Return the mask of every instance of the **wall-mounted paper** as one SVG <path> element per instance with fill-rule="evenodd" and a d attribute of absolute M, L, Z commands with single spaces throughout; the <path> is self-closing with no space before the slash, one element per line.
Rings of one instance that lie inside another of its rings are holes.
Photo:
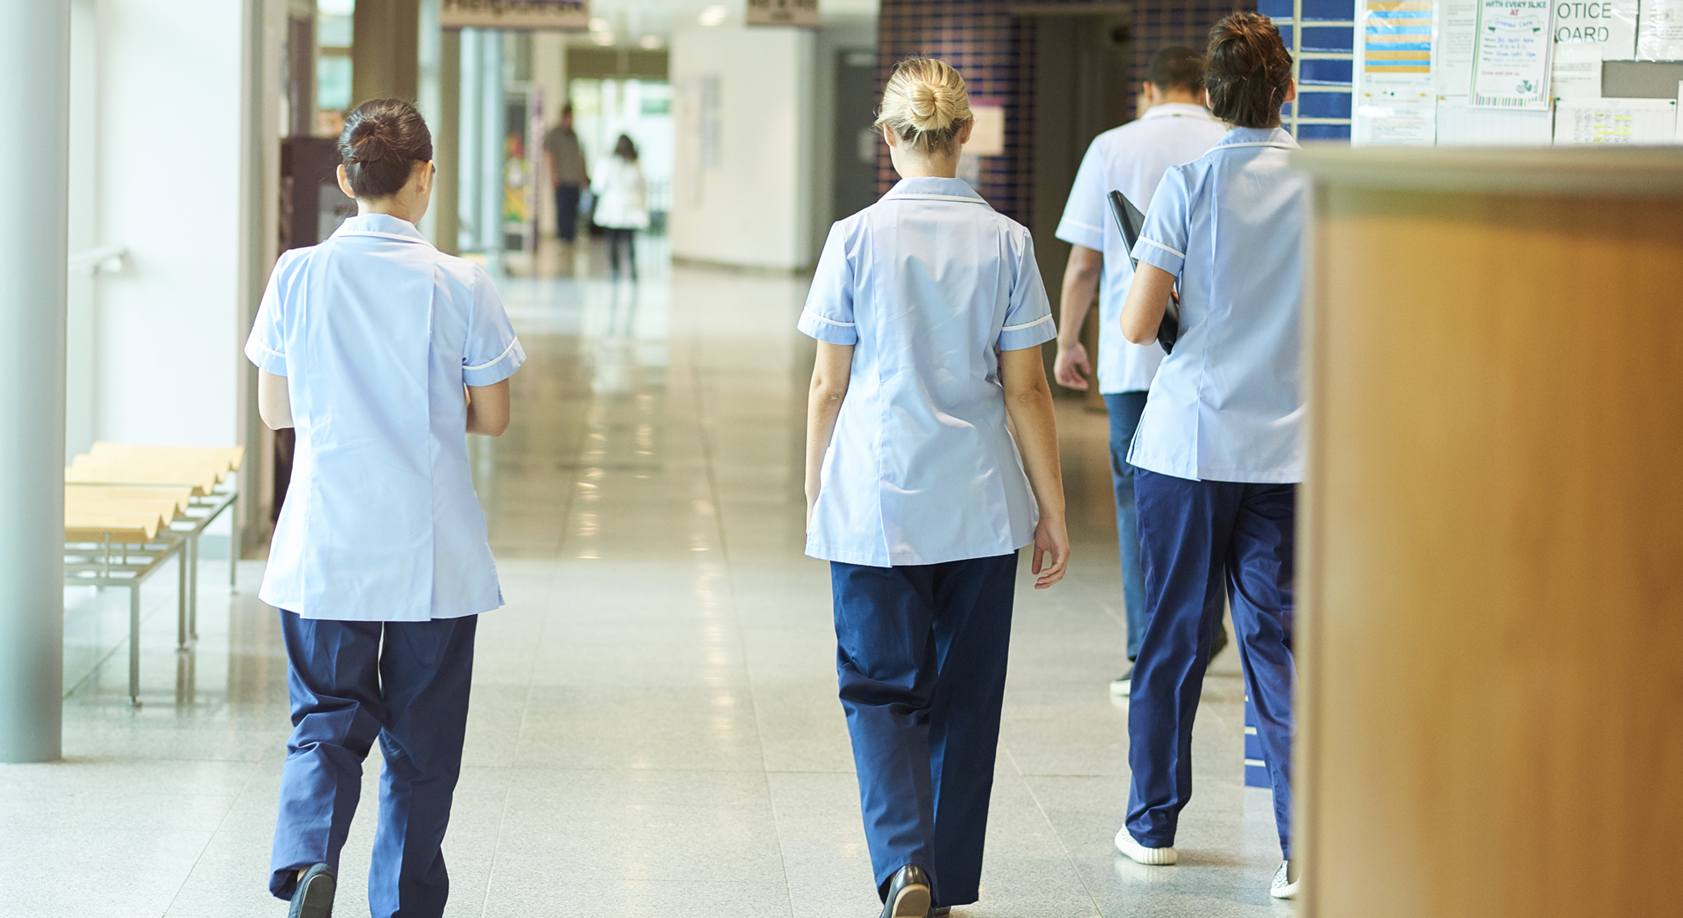
<path fill-rule="evenodd" d="M 1679 82 L 1678 102 L 1678 107 L 1679 115 L 1674 136 L 1674 143 L 1679 144 L 1683 144 L 1683 80 Z"/>
<path fill-rule="evenodd" d="M 1636 55 L 1638 60 L 1683 60 L 1683 0 L 1641 0 Z"/>
<path fill-rule="evenodd" d="M 1553 44 L 1551 0 L 1480 0 L 1478 42 L 1475 54 L 1471 103 L 1476 107 L 1546 111 L 1549 107 L 1549 62 Z"/>
<path fill-rule="evenodd" d="M 1436 141 L 1438 146 L 1549 146 L 1552 140 L 1553 113 L 1548 111 L 1508 110 L 1470 107 L 1468 97 L 1438 99 Z"/>
<path fill-rule="evenodd" d="M 1001 156 L 1005 150 L 1005 112 L 1002 100 L 991 98 L 971 97 L 970 104 L 974 127 L 966 151 L 978 156 Z"/>
<path fill-rule="evenodd" d="M 1629 60 L 1634 59 L 1639 0 L 1560 0 L 1555 7 L 1554 35 L 1558 44 L 1590 44 L 1600 49 L 1602 60 Z"/>
<path fill-rule="evenodd" d="M 1598 98 L 1602 95 L 1602 65 L 1601 48 L 1593 44 L 1556 44 L 1552 69 L 1552 94 L 1555 99 Z"/>
<path fill-rule="evenodd" d="M 1674 141 L 1677 123 L 1677 101 L 1669 99 L 1577 99 L 1559 101 L 1556 109 L 1554 146 L 1616 145 L 1668 145 Z"/>
<path fill-rule="evenodd" d="M 1413 83 L 1423 79 L 1430 80 L 1433 51 L 1433 0 L 1366 0 L 1364 5 L 1359 7 L 1362 39 L 1358 46 L 1359 72 L 1369 79 L 1399 78 L 1403 82 Z"/>
<path fill-rule="evenodd" d="M 1436 140 L 1436 119 L 1437 97 L 1427 90 L 1378 87 L 1366 87 L 1356 102 L 1352 146 L 1432 146 Z"/>
<path fill-rule="evenodd" d="M 1441 96 L 1465 96 L 1471 92 L 1472 70 L 1477 41 L 1479 0 L 1440 0 L 1435 21 L 1437 30 L 1434 72 L 1437 94 Z"/>

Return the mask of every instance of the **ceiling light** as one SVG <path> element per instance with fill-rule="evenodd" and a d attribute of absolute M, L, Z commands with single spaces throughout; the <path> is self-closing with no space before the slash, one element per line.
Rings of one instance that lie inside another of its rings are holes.
<path fill-rule="evenodd" d="M 602 46 L 614 45 L 615 41 L 615 35 L 611 32 L 603 32 L 599 31 L 592 34 L 592 38 L 595 44 Z"/>
<path fill-rule="evenodd" d="M 661 41 L 659 37 L 655 35 L 646 35 L 641 38 L 639 42 L 640 47 L 651 50 L 658 49 L 661 45 Z"/>
<path fill-rule="evenodd" d="M 728 7 L 721 5 L 713 5 L 703 10 L 698 17 L 698 21 L 702 26 L 711 27 L 720 25 L 729 17 Z"/>
<path fill-rule="evenodd" d="M 588 26 L 589 30 L 593 32 L 605 32 L 610 31 L 610 23 L 604 18 L 593 18 L 589 21 Z"/>

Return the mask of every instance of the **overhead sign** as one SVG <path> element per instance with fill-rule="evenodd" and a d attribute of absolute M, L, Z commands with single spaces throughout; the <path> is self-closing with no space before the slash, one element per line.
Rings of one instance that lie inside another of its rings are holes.
<path fill-rule="evenodd" d="M 759 25 L 816 27 L 821 24 L 817 0 L 747 0 L 747 24 L 751 26 Z"/>
<path fill-rule="evenodd" d="M 441 0 L 440 23 L 444 29 L 475 28 L 524 31 L 585 31 L 590 19 L 588 0 Z"/>

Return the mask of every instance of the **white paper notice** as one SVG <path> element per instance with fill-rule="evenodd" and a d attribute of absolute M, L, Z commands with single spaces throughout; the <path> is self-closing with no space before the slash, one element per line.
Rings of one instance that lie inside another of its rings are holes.
<path fill-rule="evenodd" d="M 1464 96 L 1471 92 L 1472 70 L 1477 38 L 1479 0 L 1440 0 L 1436 13 L 1437 40 L 1434 66 L 1437 92 L 1441 96 Z"/>
<path fill-rule="evenodd" d="M 1602 67 L 1601 48 L 1592 44 L 1557 44 L 1552 69 L 1552 93 L 1555 99 L 1598 98 L 1602 95 Z"/>
<path fill-rule="evenodd" d="M 1683 0 L 1642 0 L 1639 21 L 1637 45 L 1637 60 L 1683 60 Z"/>
<path fill-rule="evenodd" d="M 1356 116 L 1353 121 L 1352 146 L 1432 146 L 1436 141 L 1436 118 L 1437 96 L 1426 90 L 1372 86 L 1365 88 L 1356 104 Z"/>
<path fill-rule="evenodd" d="M 1562 100 L 1556 107 L 1554 146 L 1617 145 L 1670 145 L 1675 137 L 1677 121 L 1677 101 L 1669 99 L 1646 99 L 1622 98 Z"/>
<path fill-rule="evenodd" d="M 1552 139 L 1553 113 L 1549 111 L 1507 110 L 1470 107 L 1467 97 L 1438 99 L 1436 141 L 1438 146 L 1550 146 Z"/>
<path fill-rule="evenodd" d="M 1603 60 L 1629 60 L 1634 59 L 1639 0 L 1558 0 L 1555 7 L 1554 35 L 1557 44 L 1590 44 L 1600 49 Z"/>
<path fill-rule="evenodd" d="M 1476 107 L 1536 110 L 1548 110 L 1550 101 L 1548 81 L 1550 54 L 1553 44 L 1551 24 L 1552 6 L 1550 0 L 1480 0 L 1478 46 L 1475 55 L 1471 102 Z"/>

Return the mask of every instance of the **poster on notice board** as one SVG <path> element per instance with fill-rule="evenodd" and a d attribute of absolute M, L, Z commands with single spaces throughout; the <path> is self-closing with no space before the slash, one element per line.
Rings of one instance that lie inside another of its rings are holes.
<path fill-rule="evenodd" d="M 521 31 L 582 31 L 588 28 L 589 8 L 587 0 L 441 0 L 439 10 L 441 27 L 446 29 L 475 28 Z"/>
<path fill-rule="evenodd" d="M 1434 73 L 1436 53 L 1435 0 L 1363 0 L 1358 8 L 1359 22 L 1353 93 L 1352 143 L 1356 146 L 1404 145 L 1429 146 L 1435 142 L 1437 96 Z"/>
<path fill-rule="evenodd" d="M 1554 40 L 1552 25 L 1554 3 L 1549 0 L 1480 0 L 1477 40 L 1473 63 L 1471 102 L 1473 107 L 1518 110 L 1548 110 L 1550 106 L 1549 64 Z"/>

